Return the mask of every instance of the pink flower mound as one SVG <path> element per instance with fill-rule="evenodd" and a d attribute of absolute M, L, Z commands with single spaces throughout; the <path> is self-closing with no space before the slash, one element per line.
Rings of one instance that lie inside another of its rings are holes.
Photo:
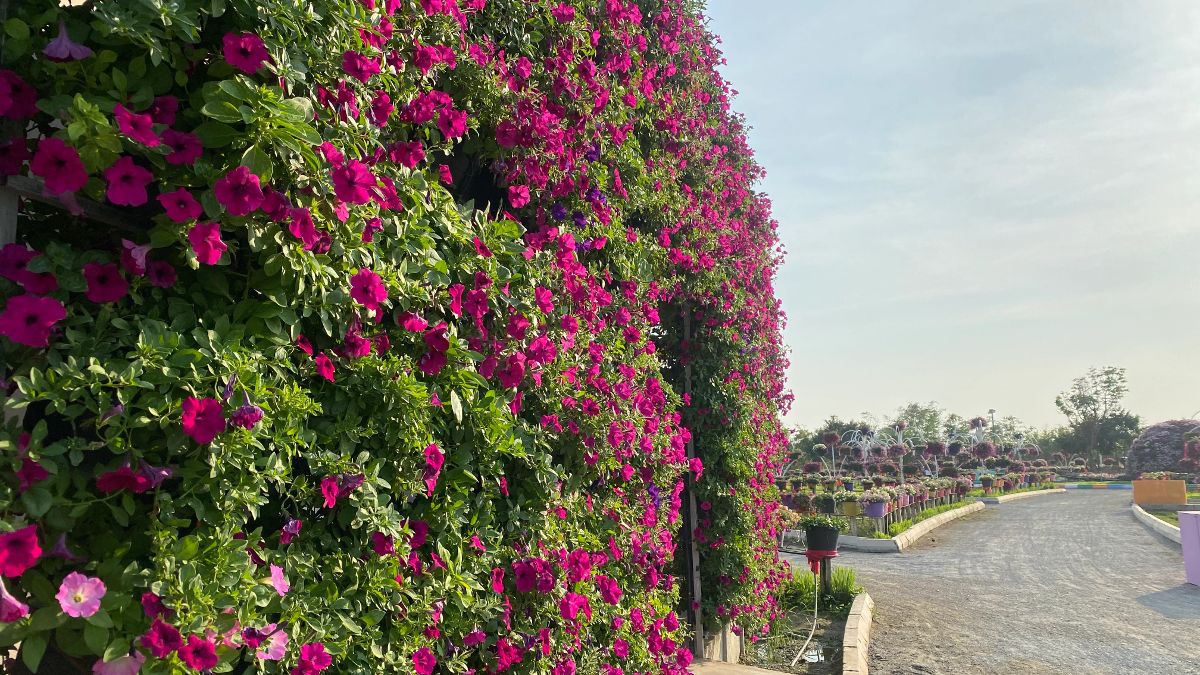
<path fill-rule="evenodd" d="M 102 304 L 119 301 L 128 294 L 129 284 L 120 273 L 119 267 L 115 264 L 88 263 L 83 269 L 83 273 L 88 286 L 85 295 L 89 301 Z"/>
<path fill-rule="evenodd" d="M 191 670 L 202 671 L 214 668 L 219 661 L 216 651 L 216 645 L 212 640 L 196 635 L 190 635 L 185 645 L 178 649 L 178 656 Z"/>
<path fill-rule="evenodd" d="M 35 525 L 30 525 L 21 529 L 0 534 L 0 576 L 9 577 L 18 577 L 35 564 L 42 554 L 42 550 L 39 544 Z"/>
<path fill-rule="evenodd" d="M 71 572 L 62 581 L 56 597 L 63 612 L 72 617 L 85 618 L 92 616 L 100 609 L 101 599 L 106 595 L 106 586 L 100 578 L 89 577 L 78 572 Z"/>
<path fill-rule="evenodd" d="M 254 74 L 261 68 L 262 64 L 270 58 L 262 39 L 253 33 L 226 33 L 223 37 L 223 56 L 230 65 L 246 74 Z"/>
<path fill-rule="evenodd" d="M 43 179 L 45 188 L 51 195 L 60 195 L 78 191 L 86 185 L 88 177 L 86 169 L 77 151 L 58 138 L 51 137 L 42 139 L 38 144 L 36 152 L 30 165 L 30 169 L 33 174 Z"/>
<path fill-rule="evenodd" d="M 114 109 L 114 117 L 122 134 L 131 139 L 148 147 L 156 147 L 162 142 L 153 129 L 153 120 L 150 115 L 133 113 L 118 103 Z"/>
<path fill-rule="evenodd" d="M 343 53 L 342 68 L 347 75 L 364 83 L 374 76 L 381 72 L 381 66 L 379 60 L 367 56 L 353 51 L 347 51 Z"/>
<path fill-rule="evenodd" d="M 220 400 L 207 397 L 203 399 L 198 399 L 190 396 L 182 403 L 182 430 L 197 443 L 202 445 L 210 443 L 221 433 L 225 430 L 226 424 Z"/>
<path fill-rule="evenodd" d="M 432 675 L 437 664 L 437 659 L 431 650 L 427 647 L 422 647 L 413 654 L 411 658 L 415 669 L 418 675 Z"/>
<path fill-rule="evenodd" d="M 227 249 L 227 245 L 222 241 L 219 224 L 213 222 L 197 223 L 190 228 L 187 236 L 198 261 L 202 264 L 211 265 L 216 264 Z"/>
<path fill-rule="evenodd" d="M 387 300 L 387 290 L 379 275 L 368 269 L 362 267 L 351 279 L 351 298 L 368 309 L 378 312 L 381 303 Z"/>
<path fill-rule="evenodd" d="M 48 346 L 51 332 L 55 324 L 65 318 L 67 313 L 62 303 L 54 298 L 42 297 L 26 294 L 10 298 L 0 316 L 0 334 L 17 343 L 36 348 L 43 348 Z"/>
<path fill-rule="evenodd" d="M 2 579 L 0 579 L 0 622 L 9 623 L 17 621 L 23 618 L 29 614 L 29 608 L 27 604 L 21 601 L 10 593 L 5 586 Z"/>
<path fill-rule="evenodd" d="M 437 124 L 439 131 L 448 139 L 456 139 L 464 136 L 467 130 L 467 122 L 468 116 L 465 111 L 460 111 L 448 108 L 440 112 Z"/>
<path fill-rule="evenodd" d="M 141 206 L 148 201 L 147 187 L 153 179 L 153 174 L 146 169 L 135 164 L 133 157 L 123 156 L 103 172 L 108 184 L 106 196 L 112 204 L 126 206 Z"/>
<path fill-rule="evenodd" d="M 245 216 L 256 210 L 264 200 L 264 194 L 261 188 L 259 177 L 251 172 L 249 168 L 244 165 L 239 165 L 214 184 L 214 193 L 218 202 L 233 216 Z"/>
<path fill-rule="evenodd" d="M 326 651 L 322 642 L 304 644 L 301 648 L 299 662 L 290 672 L 290 675 L 314 675 L 323 671 L 332 664 L 332 658 Z"/>

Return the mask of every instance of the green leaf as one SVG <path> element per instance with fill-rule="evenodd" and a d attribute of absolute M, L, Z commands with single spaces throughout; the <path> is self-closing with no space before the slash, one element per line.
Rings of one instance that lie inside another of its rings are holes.
<path fill-rule="evenodd" d="M 36 633 L 26 638 L 21 644 L 21 655 L 23 663 L 33 672 L 37 672 L 45 652 L 48 642 L 48 637 L 46 633 Z"/>
<path fill-rule="evenodd" d="M 104 628 L 111 628 L 114 624 L 112 618 L 105 609 L 101 609 L 94 614 L 86 619 L 89 624 Z"/>
<path fill-rule="evenodd" d="M 123 71 L 114 68 L 111 72 L 111 76 L 113 85 L 118 91 L 123 92 L 127 89 L 128 84 L 126 75 Z"/>
<path fill-rule="evenodd" d="M 456 391 L 451 391 L 450 396 L 450 402 L 452 411 L 457 421 L 461 424 L 463 419 L 463 409 L 462 402 Z"/>
<path fill-rule="evenodd" d="M 214 121 L 206 121 L 192 131 L 201 139 L 204 148 L 216 148 L 226 146 L 245 134 L 226 124 Z"/>
<path fill-rule="evenodd" d="M 269 155 L 258 146 L 258 144 L 254 144 L 247 148 L 241 159 L 240 163 L 246 166 L 264 182 L 269 181 L 273 173 L 273 163 Z"/>
<path fill-rule="evenodd" d="M 32 628 L 36 631 L 46 631 L 50 629 L 55 628 L 64 621 L 65 615 L 61 614 L 57 606 L 46 606 L 34 611 L 31 617 Z"/>
<path fill-rule="evenodd" d="M 110 662 L 128 654 L 130 649 L 130 643 L 129 639 L 117 636 L 106 648 L 102 658 L 104 662 Z"/>
<path fill-rule="evenodd" d="M 220 89 L 239 101 L 244 101 L 253 98 L 254 92 L 248 87 L 242 83 L 236 80 L 223 80 L 218 83 Z"/>
<path fill-rule="evenodd" d="M 31 517 L 38 518 L 42 517 L 51 507 L 53 503 L 53 497 L 49 491 L 41 486 L 30 488 L 20 496 L 24 504 L 27 512 Z"/>
<path fill-rule="evenodd" d="M 228 101 L 221 100 L 207 102 L 201 109 L 202 114 L 222 122 L 243 122 L 242 115 L 238 108 Z"/>
<path fill-rule="evenodd" d="M 4 22 L 4 30 L 6 34 L 15 39 L 20 40 L 25 40 L 29 38 L 30 32 L 28 25 L 20 19 L 16 18 L 11 18 Z"/>
<path fill-rule="evenodd" d="M 283 116 L 287 119 L 294 122 L 306 122 L 312 120 L 314 115 L 311 99 L 306 98 L 289 98 L 279 103 L 277 107 Z"/>
<path fill-rule="evenodd" d="M 109 629 L 89 623 L 84 627 L 84 641 L 91 652 L 97 655 L 102 655 L 108 645 Z"/>

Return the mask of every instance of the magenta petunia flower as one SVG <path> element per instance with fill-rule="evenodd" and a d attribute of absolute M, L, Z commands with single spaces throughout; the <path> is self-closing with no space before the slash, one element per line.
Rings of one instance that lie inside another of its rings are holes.
<path fill-rule="evenodd" d="M 326 508 L 331 508 L 335 507 L 341 492 L 340 485 L 340 480 L 338 476 L 331 475 L 323 478 L 320 484 L 320 489 L 324 499 L 324 504 Z"/>
<path fill-rule="evenodd" d="M 57 299 L 26 294 L 10 298 L 0 316 L 0 334 L 17 343 L 32 347 L 44 348 L 48 346 L 50 333 L 54 325 L 66 317 L 66 310 L 62 303 Z"/>
<path fill-rule="evenodd" d="M 183 431 L 197 443 L 202 445 L 210 443 L 227 428 L 221 404 L 217 399 L 209 397 L 199 399 L 190 396 L 183 401 L 181 421 Z"/>
<path fill-rule="evenodd" d="M 351 279 L 351 298 L 368 309 L 378 311 L 381 303 L 387 300 L 387 290 L 379 275 L 366 268 L 361 268 Z"/>
<path fill-rule="evenodd" d="M 49 477 L 49 473 L 42 465 L 28 457 L 23 457 L 21 467 L 15 472 L 18 480 L 18 491 L 23 493 L 33 486 Z"/>
<path fill-rule="evenodd" d="M 160 596 L 152 592 L 144 592 L 139 600 L 144 612 L 147 617 L 152 619 L 169 616 L 173 613 L 165 604 Z"/>
<path fill-rule="evenodd" d="M 332 664 L 332 658 L 326 651 L 322 642 L 304 644 L 301 648 L 298 666 L 291 671 L 294 675 L 307 675 L 323 671 Z"/>
<path fill-rule="evenodd" d="M 148 170 L 137 165 L 131 156 L 122 156 L 112 165 L 103 171 L 108 184 L 106 198 L 115 205 L 138 206 L 145 204 L 148 200 L 147 187 L 153 180 L 153 174 Z"/>
<path fill-rule="evenodd" d="M 468 116 L 466 112 L 452 109 L 445 109 L 440 112 L 437 124 L 438 128 L 447 139 L 454 139 L 462 137 L 466 133 Z"/>
<path fill-rule="evenodd" d="M 45 190 L 54 196 L 78 191 L 86 185 L 88 177 L 87 171 L 77 151 L 58 138 L 51 137 L 40 140 L 29 168 L 33 174 L 43 179 Z"/>
<path fill-rule="evenodd" d="M 381 73 L 381 64 L 379 60 L 354 51 L 347 51 L 343 53 L 342 65 L 342 69 L 351 77 L 365 83 L 372 77 Z"/>
<path fill-rule="evenodd" d="M 119 657 L 111 661 L 106 662 L 102 660 L 97 660 L 93 666 L 92 675 L 137 675 L 146 659 L 145 655 L 134 650 L 134 653 Z"/>
<path fill-rule="evenodd" d="M 215 222 L 201 222 L 192 226 L 188 232 L 187 237 L 198 260 L 201 264 L 212 265 L 217 263 L 228 247 L 223 241 L 221 237 L 219 224 Z"/>
<path fill-rule="evenodd" d="M 315 357 L 315 366 L 318 375 L 331 382 L 335 381 L 335 369 L 334 365 L 327 355 L 323 352 Z"/>
<path fill-rule="evenodd" d="M 162 135 L 162 142 L 170 148 L 171 152 L 165 156 L 165 160 L 168 164 L 177 165 L 191 165 L 202 155 L 203 147 L 201 140 L 197 135 L 172 129 L 166 129 Z"/>
<path fill-rule="evenodd" d="M 285 596 L 290 590 L 290 585 L 284 573 L 283 568 L 272 563 L 269 568 L 270 570 L 270 581 L 272 586 L 279 596 Z"/>
<path fill-rule="evenodd" d="M 280 545 L 288 545 L 301 531 L 303 523 L 301 519 L 289 519 L 280 530 Z"/>
<path fill-rule="evenodd" d="M 332 172 L 335 194 L 339 200 L 353 204 L 365 204 L 371 201 L 372 190 L 377 186 L 377 181 L 367 165 L 357 160 L 351 160 L 343 166 L 334 168 Z"/>
<path fill-rule="evenodd" d="M 168 218 L 177 223 L 182 223 L 194 220 L 203 213 L 203 208 L 190 192 L 183 186 L 171 192 L 159 194 L 156 199 L 163 206 Z"/>
<path fill-rule="evenodd" d="M 246 74 L 255 74 L 270 57 L 263 41 L 260 37 L 252 33 L 231 33 L 223 35 L 223 56 L 230 65 Z"/>
<path fill-rule="evenodd" d="M 246 403 L 240 407 L 231 415 L 230 424 L 248 430 L 253 428 L 262 418 L 264 414 L 262 408 L 251 404 L 247 398 Z"/>
<path fill-rule="evenodd" d="M 11 577 L 18 577 L 35 564 L 42 554 L 42 550 L 38 542 L 35 525 L 29 525 L 21 529 L 10 532 L 0 533 L 0 576 Z"/>
<path fill-rule="evenodd" d="M 523 185 L 513 185 L 508 188 L 508 199 L 513 208 L 521 208 L 527 205 L 530 200 L 530 193 L 528 187 Z"/>
<path fill-rule="evenodd" d="M 190 635 L 184 645 L 178 649 L 178 657 L 191 669 L 199 671 L 209 670 L 215 667 L 219 661 L 215 643 L 211 640 L 198 635 Z"/>
<path fill-rule="evenodd" d="M 179 100 L 174 96 L 167 95 L 156 97 L 150 107 L 145 111 L 155 123 L 163 124 L 169 126 L 174 125 L 179 106 Z"/>
<path fill-rule="evenodd" d="M 301 207 L 289 209 L 289 232 L 300 240 L 304 250 L 311 250 L 317 242 L 319 237 L 309 209 Z"/>
<path fill-rule="evenodd" d="M 183 645 L 182 637 L 178 629 L 159 618 L 155 618 L 149 630 L 141 636 L 139 643 L 151 653 L 156 658 L 166 658 L 174 652 L 179 650 Z"/>
<path fill-rule="evenodd" d="M 173 286 L 177 279 L 177 274 L 175 268 L 168 262 L 159 260 L 149 262 L 147 273 L 147 277 L 152 285 L 161 288 L 169 288 Z"/>
<path fill-rule="evenodd" d="M 27 270 L 28 264 L 42 254 L 29 248 L 22 244 L 10 243 L 0 249 L 0 276 L 15 282 L 23 286 L 27 292 L 36 295 L 43 295 L 54 291 L 58 289 L 57 281 L 51 273 L 37 273 Z"/>
<path fill-rule="evenodd" d="M 238 216 L 244 216 L 251 213 L 260 206 L 265 197 L 260 185 L 259 177 L 251 172 L 249 168 L 244 165 L 239 165 L 214 184 L 214 192 L 218 202 L 228 210 L 231 215 Z"/>
<path fill-rule="evenodd" d="M 0 70 L 0 115 L 17 121 L 33 117 L 38 111 L 36 104 L 38 97 L 37 91 L 18 75 L 14 71 L 7 70 Z"/>
<path fill-rule="evenodd" d="M 137 494 L 144 493 L 152 488 L 152 482 L 149 476 L 134 471 L 128 462 L 117 469 L 100 474 L 96 480 L 96 487 L 99 492 L 107 494 L 124 490 Z"/>
<path fill-rule="evenodd" d="M 83 273 L 87 283 L 87 288 L 85 295 L 90 301 L 102 304 L 119 301 L 127 295 L 129 288 L 129 284 L 120 273 L 118 266 L 112 263 L 90 263 L 84 266 Z"/>
<path fill-rule="evenodd" d="M 427 647 L 422 647 L 413 654 L 411 658 L 415 669 L 418 675 L 432 675 L 433 671 L 437 664 L 437 659 L 431 650 Z"/>
<path fill-rule="evenodd" d="M 419 163 L 425 159 L 425 154 L 424 147 L 420 141 L 413 141 L 409 142 L 398 142 L 389 147 L 389 159 L 393 162 L 400 164 L 408 168 L 415 168 Z"/>
<path fill-rule="evenodd" d="M 10 593 L 5 586 L 2 579 L 0 579 L 0 622 L 11 623 L 19 620 L 29 615 L 29 608 L 27 604 L 21 601 Z"/>
<path fill-rule="evenodd" d="M 46 45 L 43 50 L 43 54 L 52 61 L 63 62 L 82 60 L 93 55 L 93 50 L 86 46 L 72 41 L 68 33 L 65 20 L 59 20 L 59 31 L 57 37 Z"/>
<path fill-rule="evenodd" d="M 142 276 L 146 274 L 147 268 L 147 256 L 152 247 L 150 244 L 138 245 L 126 239 L 122 239 L 121 264 L 123 269 L 128 273 L 137 276 Z"/>
<path fill-rule="evenodd" d="M 276 624 L 267 624 L 261 631 L 267 635 L 260 644 L 258 650 L 255 655 L 259 660 L 268 660 L 277 661 L 282 660 L 286 652 L 286 647 L 289 642 L 289 635 L 283 629 L 277 628 Z"/>
<path fill-rule="evenodd" d="M 134 113 L 125 108 L 122 104 L 118 103 L 114 109 L 114 117 L 121 132 L 125 136 L 148 147 L 156 147 L 162 142 L 153 129 L 153 120 L 150 115 Z"/>
<path fill-rule="evenodd" d="M 21 174 L 24 163 L 30 158 L 27 140 L 23 138 L 12 138 L 0 143 L 0 176 L 11 176 Z"/>
<path fill-rule="evenodd" d="M 71 572 L 62 581 L 56 597 L 63 612 L 72 617 L 85 618 L 92 616 L 100 609 L 101 599 L 106 595 L 106 587 L 101 579 L 94 577 L 89 577 L 78 572 Z"/>
<path fill-rule="evenodd" d="M 436 443 L 427 445 L 424 452 L 425 460 L 425 465 L 423 475 L 423 479 L 427 489 L 427 496 L 431 497 L 436 485 L 442 468 L 444 464 L 444 453 Z"/>

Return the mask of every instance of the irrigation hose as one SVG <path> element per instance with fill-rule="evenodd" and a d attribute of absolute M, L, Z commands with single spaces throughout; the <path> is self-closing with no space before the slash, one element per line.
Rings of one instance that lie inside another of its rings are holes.
<path fill-rule="evenodd" d="M 800 659 L 806 652 L 807 647 L 813 638 L 817 624 L 817 616 L 819 596 L 820 591 L 819 580 L 814 578 L 814 602 L 813 623 L 809 635 L 801 649 L 796 655 L 791 663 L 791 667 L 794 668 Z"/>

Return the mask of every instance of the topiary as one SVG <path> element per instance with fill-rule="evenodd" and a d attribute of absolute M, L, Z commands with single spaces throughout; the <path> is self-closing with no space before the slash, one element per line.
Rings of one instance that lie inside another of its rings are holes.
<path fill-rule="evenodd" d="M 1144 430 L 1131 444 L 1126 461 L 1126 470 L 1132 474 L 1149 471 L 1179 470 L 1179 462 L 1184 457 L 1185 441 L 1190 439 L 1190 434 L 1200 432 L 1200 420 L 1170 420 L 1153 425 Z"/>

